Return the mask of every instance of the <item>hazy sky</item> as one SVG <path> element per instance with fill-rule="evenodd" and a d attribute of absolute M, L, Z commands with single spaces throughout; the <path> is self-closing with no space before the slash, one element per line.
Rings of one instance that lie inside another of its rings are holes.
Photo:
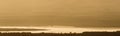
<path fill-rule="evenodd" d="M 0 26 L 17 26 L 15 25 L 20 26 L 35 26 L 50 25 L 63 25 L 78 26 L 84 27 L 85 26 L 111 26 L 111 27 L 114 26 L 119 27 L 120 25 L 120 4 L 119 0 L 0 0 Z"/>

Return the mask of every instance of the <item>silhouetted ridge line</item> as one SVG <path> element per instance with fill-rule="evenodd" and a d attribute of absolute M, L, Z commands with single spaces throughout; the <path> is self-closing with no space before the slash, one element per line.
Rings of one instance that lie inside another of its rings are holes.
<path fill-rule="evenodd" d="M 18 33 L 20 32 L 10 33 L 1 33 L 0 31 L 0 36 L 120 36 L 120 31 L 116 31 L 118 32 L 89 32 L 77 33 L 70 33 L 72 32 L 68 33 L 43 33 L 45 32 L 40 33 L 36 33 L 26 32 Z"/>

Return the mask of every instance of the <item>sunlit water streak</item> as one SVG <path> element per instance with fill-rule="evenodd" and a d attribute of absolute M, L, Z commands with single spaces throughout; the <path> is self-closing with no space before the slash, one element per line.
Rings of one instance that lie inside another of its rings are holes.
<path fill-rule="evenodd" d="M 91 31 L 104 32 L 102 31 L 110 32 L 119 31 L 120 29 L 120 28 L 84 28 L 72 27 L 0 27 L 1 28 L 7 28 L 5 29 L 9 28 L 13 28 L 26 29 L 47 29 L 49 30 L 41 31 L 42 30 L 38 31 L 33 31 L 35 30 L 31 31 L 0 31 L 3 32 L 25 32 L 38 33 L 44 32 L 45 33 L 67 33 L 71 32 L 76 33 L 81 33 L 87 31 Z"/>

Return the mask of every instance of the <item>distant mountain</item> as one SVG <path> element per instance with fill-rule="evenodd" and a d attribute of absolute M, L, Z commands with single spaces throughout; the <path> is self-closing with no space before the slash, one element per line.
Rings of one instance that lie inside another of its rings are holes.
<path fill-rule="evenodd" d="M 36 29 L 24 28 L 0 28 L 0 31 L 45 31 L 49 29 Z"/>

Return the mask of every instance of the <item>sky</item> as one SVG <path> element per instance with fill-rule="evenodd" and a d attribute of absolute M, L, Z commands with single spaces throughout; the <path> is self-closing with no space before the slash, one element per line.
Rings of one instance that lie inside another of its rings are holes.
<path fill-rule="evenodd" d="M 55 25 L 71 26 L 84 27 L 120 27 L 120 9 L 119 11 L 120 7 L 119 8 L 120 4 L 119 0 L 0 0 L 0 26 L 40 26 Z"/>

